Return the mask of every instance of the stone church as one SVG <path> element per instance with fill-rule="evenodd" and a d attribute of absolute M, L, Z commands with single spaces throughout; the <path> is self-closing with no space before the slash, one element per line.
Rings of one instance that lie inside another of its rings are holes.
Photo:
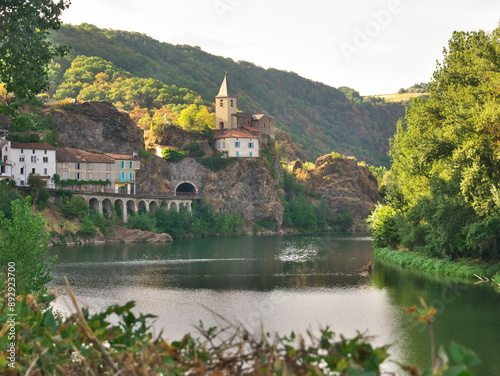
<path fill-rule="evenodd" d="M 215 113 L 216 147 L 219 152 L 227 152 L 228 157 L 259 157 L 261 148 L 267 146 L 271 140 L 275 139 L 275 119 L 267 114 L 263 113 L 246 113 L 237 111 L 237 99 L 235 93 L 231 90 L 226 73 L 218 94 L 215 98 Z"/>

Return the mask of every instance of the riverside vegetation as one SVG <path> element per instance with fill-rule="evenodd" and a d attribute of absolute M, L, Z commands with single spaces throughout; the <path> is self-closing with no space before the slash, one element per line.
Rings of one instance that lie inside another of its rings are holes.
<path fill-rule="evenodd" d="M 50 306 L 53 296 L 47 295 L 45 285 L 51 278 L 49 273 L 54 261 L 47 257 L 47 240 L 42 217 L 33 213 L 29 201 L 15 200 L 12 204 L 11 219 L 4 218 L 0 212 L 0 260 L 5 267 L 12 259 L 16 260 L 17 288 L 12 294 L 17 295 L 16 300 L 8 299 L 7 275 L 2 272 L 0 281 L 5 286 L 0 303 L 0 320 L 3 324 L 0 339 L 0 367 L 6 375 L 44 375 L 48 374 L 71 375 L 91 374 L 98 375 L 254 375 L 335 375 L 370 376 L 380 375 L 382 362 L 388 358 L 388 346 L 372 347 L 361 333 L 350 339 L 336 336 L 328 327 L 320 330 L 318 335 L 308 332 L 306 339 L 292 333 L 288 336 L 272 335 L 262 330 L 261 334 L 250 333 L 242 325 L 232 323 L 222 317 L 225 326 L 206 328 L 200 321 L 197 338 L 188 334 L 181 339 L 169 342 L 161 337 L 153 337 L 149 322 L 155 316 L 133 313 L 134 302 L 110 306 L 102 312 L 93 314 L 81 309 L 67 279 L 66 284 L 76 312 L 67 318 L 59 316 Z M 436 356 L 432 333 L 432 323 L 436 310 L 423 304 L 422 308 L 411 307 L 408 312 L 417 313 L 418 319 L 430 326 L 432 367 L 421 371 L 415 366 L 400 366 L 414 375 L 471 376 L 468 368 L 479 363 L 477 356 L 471 351 L 452 343 L 449 348 L 449 357 L 442 348 Z M 13 311 L 18 316 L 13 331 L 8 320 Z M 26 261 L 36 261 L 37 267 L 32 269 Z M 23 233 L 18 228 L 22 222 Z"/>
<path fill-rule="evenodd" d="M 455 32 L 444 54 L 443 62 L 439 64 L 428 87 L 429 98 L 418 98 L 413 100 L 391 141 L 390 154 L 394 163 L 384 178 L 387 203 L 378 207 L 369 219 L 376 247 L 402 248 L 424 256 L 455 261 L 467 261 L 472 267 L 468 269 L 464 268 L 459 273 L 473 278 L 476 273 L 481 277 L 486 276 L 500 282 L 500 267 L 498 263 L 500 243 L 500 135 L 498 125 L 500 121 L 500 90 L 500 27 L 492 32 Z M 432 263 L 420 256 L 415 258 L 409 264 L 407 257 L 394 252 L 378 251 L 378 255 L 385 259 L 391 259 L 405 266 L 420 264 L 420 268 L 450 271 L 449 267 L 441 267 L 443 263 L 439 261 Z M 480 262 L 492 264 L 479 270 Z"/>

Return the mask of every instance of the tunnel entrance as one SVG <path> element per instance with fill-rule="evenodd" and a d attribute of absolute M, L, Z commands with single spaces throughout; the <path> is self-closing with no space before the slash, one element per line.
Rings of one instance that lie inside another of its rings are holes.
<path fill-rule="evenodd" d="M 178 196 L 193 196 L 197 195 L 197 191 L 196 187 L 193 184 L 185 182 L 178 185 L 175 191 L 175 195 Z"/>

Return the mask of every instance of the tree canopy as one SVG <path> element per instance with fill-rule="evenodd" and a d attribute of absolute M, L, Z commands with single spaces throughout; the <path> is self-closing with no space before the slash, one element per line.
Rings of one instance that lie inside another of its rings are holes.
<path fill-rule="evenodd" d="M 67 49 L 63 47 L 56 47 L 47 40 L 48 32 L 52 30 L 57 30 L 60 26 L 59 18 L 63 10 L 69 6 L 70 0 L 60 0 L 56 2 L 49 0 L 28 1 L 22 0 L 12 0 L 3 3 L 0 9 L 0 82 L 4 84 L 6 92 L 13 95 L 0 106 L 0 112 L 11 113 L 22 103 L 34 103 L 35 96 L 48 88 L 49 84 L 47 72 L 47 67 L 54 56 L 62 56 Z"/>
<path fill-rule="evenodd" d="M 444 59 L 437 67 L 429 87 L 430 99 L 415 99 L 406 113 L 404 121 L 399 124 L 391 145 L 391 156 L 394 162 L 388 178 L 387 192 L 389 204 L 395 211 L 387 225 L 391 223 L 398 228 L 400 243 L 409 248 L 422 248 L 431 254 L 452 257 L 479 256 L 496 260 L 500 243 L 500 68 L 500 27 L 492 32 L 455 32 L 444 52 Z"/>

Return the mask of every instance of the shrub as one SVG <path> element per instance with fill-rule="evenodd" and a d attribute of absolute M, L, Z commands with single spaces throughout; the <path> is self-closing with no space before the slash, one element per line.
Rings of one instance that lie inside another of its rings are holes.
<path fill-rule="evenodd" d="M 81 218 L 87 215 L 89 211 L 89 209 L 84 199 L 78 196 L 74 196 L 70 197 L 63 197 L 63 204 L 61 210 L 62 214 L 68 219 Z"/>
<path fill-rule="evenodd" d="M 373 243 L 375 247 L 385 247 L 389 246 L 394 248 L 399 242 L 399 237 L 396 219 L 396 211 L 390 205 L 378 205 L 376 208 L 368 218 L 367 221 L 372 232 Z"/>
<path fill-rule="evenodd" d="M 172 162 L 178 162 L 185 158 L 185 153 L 171 148 L 166 148 L 162 150 L 162 155 L 165 160 Z"/>
<path fill-rule="evenodd" d="M 148 213 L 137 213 L 137 214 L 130 216 L 128 219 L 127 227 L 133 229 L 137 229 L 145 231 L 152 231 L 152 232 L 156 230 L 156 218 Z"/>
<path fill-rule="evenodd" d="M 86 237 L 93 237 L 97 234 L 97 229 L 92 220 L 87 216 L 84 216 L 81 221 L 82 223 L 78 232 L 78 234 L 83 236 Z"/>

